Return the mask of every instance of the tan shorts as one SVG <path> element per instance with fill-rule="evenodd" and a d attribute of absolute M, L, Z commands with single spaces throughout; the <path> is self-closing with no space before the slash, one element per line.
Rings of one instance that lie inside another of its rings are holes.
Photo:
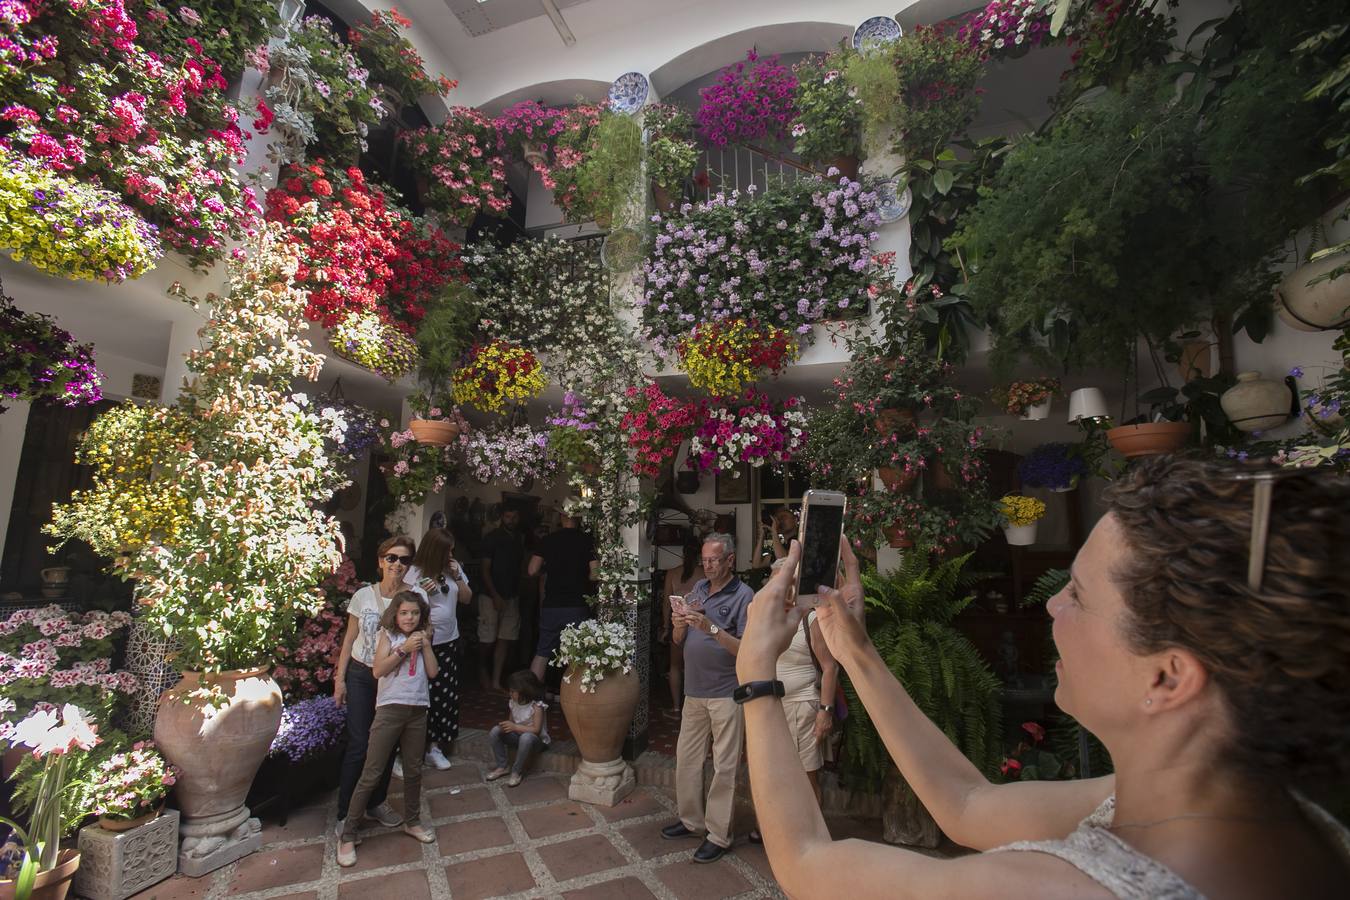
<path fill-rule="evenodd" d="M 493 643 L 498 640 L 514 641 L 519 637 L 521 625 L 520 604 L 519 597 L 509 596 L 504 598 L 504 604 L 500 616 L 491 597 L 481 593 L 478 597 L 478 638 L 480 643 Z"/>
<path fill-rule="evenodd" d="M 821 747 L 814 734 L 814 728 L 819 705 L 817 701 L 790 701 L 784 700 L 783 706 L 789 729 L 793 736 L 804 770 L 809 773 L 819 769 L 824 765 Z"/>

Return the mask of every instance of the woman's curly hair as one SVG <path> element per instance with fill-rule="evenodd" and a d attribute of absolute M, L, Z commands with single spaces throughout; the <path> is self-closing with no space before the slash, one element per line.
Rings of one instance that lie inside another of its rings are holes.
<path fill-rule="evenodd" d="M 1130 612 L 1126 633 L 1136 652 L 1145 654 L 1183 647 L 1202 661 L 1227 703 L 1236 730 L 1227 759 L 1251 774 L 1290 783 L 1350 772 L 1350 557 L 1350 479 L 1321 470 L 1284 474 L 1274 483 L 1264 576 L 1258 591 L 1246 584 L 1255 482 L 1236 479 L 1238 466 L 1214 462 L 1161 457 L 1140 462 L 1105 491 L 1109 508 L 1123 529 L 1130 552 L 1113 574 Z"/>

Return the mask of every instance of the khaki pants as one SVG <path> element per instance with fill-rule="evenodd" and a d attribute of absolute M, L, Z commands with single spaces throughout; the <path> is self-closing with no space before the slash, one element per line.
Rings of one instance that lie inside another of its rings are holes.
<path fill-rule="evenodd" d="M 423 758 L 426 749 L 428 707 L 398 704 L 377 706 L 371 729 L 364 767 L 351 801 L 350 812 L 344 821 L 343 840 L 350 841 L 354 839 L 369 797 L 379 783 L 395 746 L 399 747 L 403 766 L 404 825 L 416 825 L 420 817 L 421 781 Z"/>
<path fill-rule="evenodd" d="M 692 831 L 707 831 L 707 840 L 724 848 L 732 845 L 732 821 L 737 773 L 743 744 L 744 724 L 742 709 L 730 698 L 705 698 L 685 697 L 677 748 L 676 784 L 678 812 L 683 825 Z M 710 739 L 712 744 L 714 773 L 704 801 L 704 763 Z"/>

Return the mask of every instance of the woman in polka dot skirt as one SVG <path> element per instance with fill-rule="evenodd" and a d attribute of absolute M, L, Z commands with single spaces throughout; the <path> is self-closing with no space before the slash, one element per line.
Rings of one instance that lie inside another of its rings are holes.
<path fill-rule="evenodd" d="M 456 610 L 459 603 L 472 601 L 472 593 L 462 567 L 454 557 L 455 538 L 451 532 L 443 528 L 431 528 L 427 532 L 404 581 L 424 590 L 430 602 L 433 633 L 432 649 L 440 670 L 430 685 L 430 704 L 428 724 L 428 749 L 425 759 L 426 764 L 442 770 L 450 767 L 448 755 L 459 730 L 459 674 L 461 649 Z"/>

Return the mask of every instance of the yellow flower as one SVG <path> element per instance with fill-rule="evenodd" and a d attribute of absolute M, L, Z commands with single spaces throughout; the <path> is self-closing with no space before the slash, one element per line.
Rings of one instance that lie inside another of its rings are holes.
<path fill-rule="evenodd" d="M 1036 498 L 1014 494 L 1004 496 L 1001 500 L 1001 512 L 1008 525 L 1015 526 L 1021 526 L 1033 524 L 1046 514 L 1046 506 L 1044 502 Z"/>

